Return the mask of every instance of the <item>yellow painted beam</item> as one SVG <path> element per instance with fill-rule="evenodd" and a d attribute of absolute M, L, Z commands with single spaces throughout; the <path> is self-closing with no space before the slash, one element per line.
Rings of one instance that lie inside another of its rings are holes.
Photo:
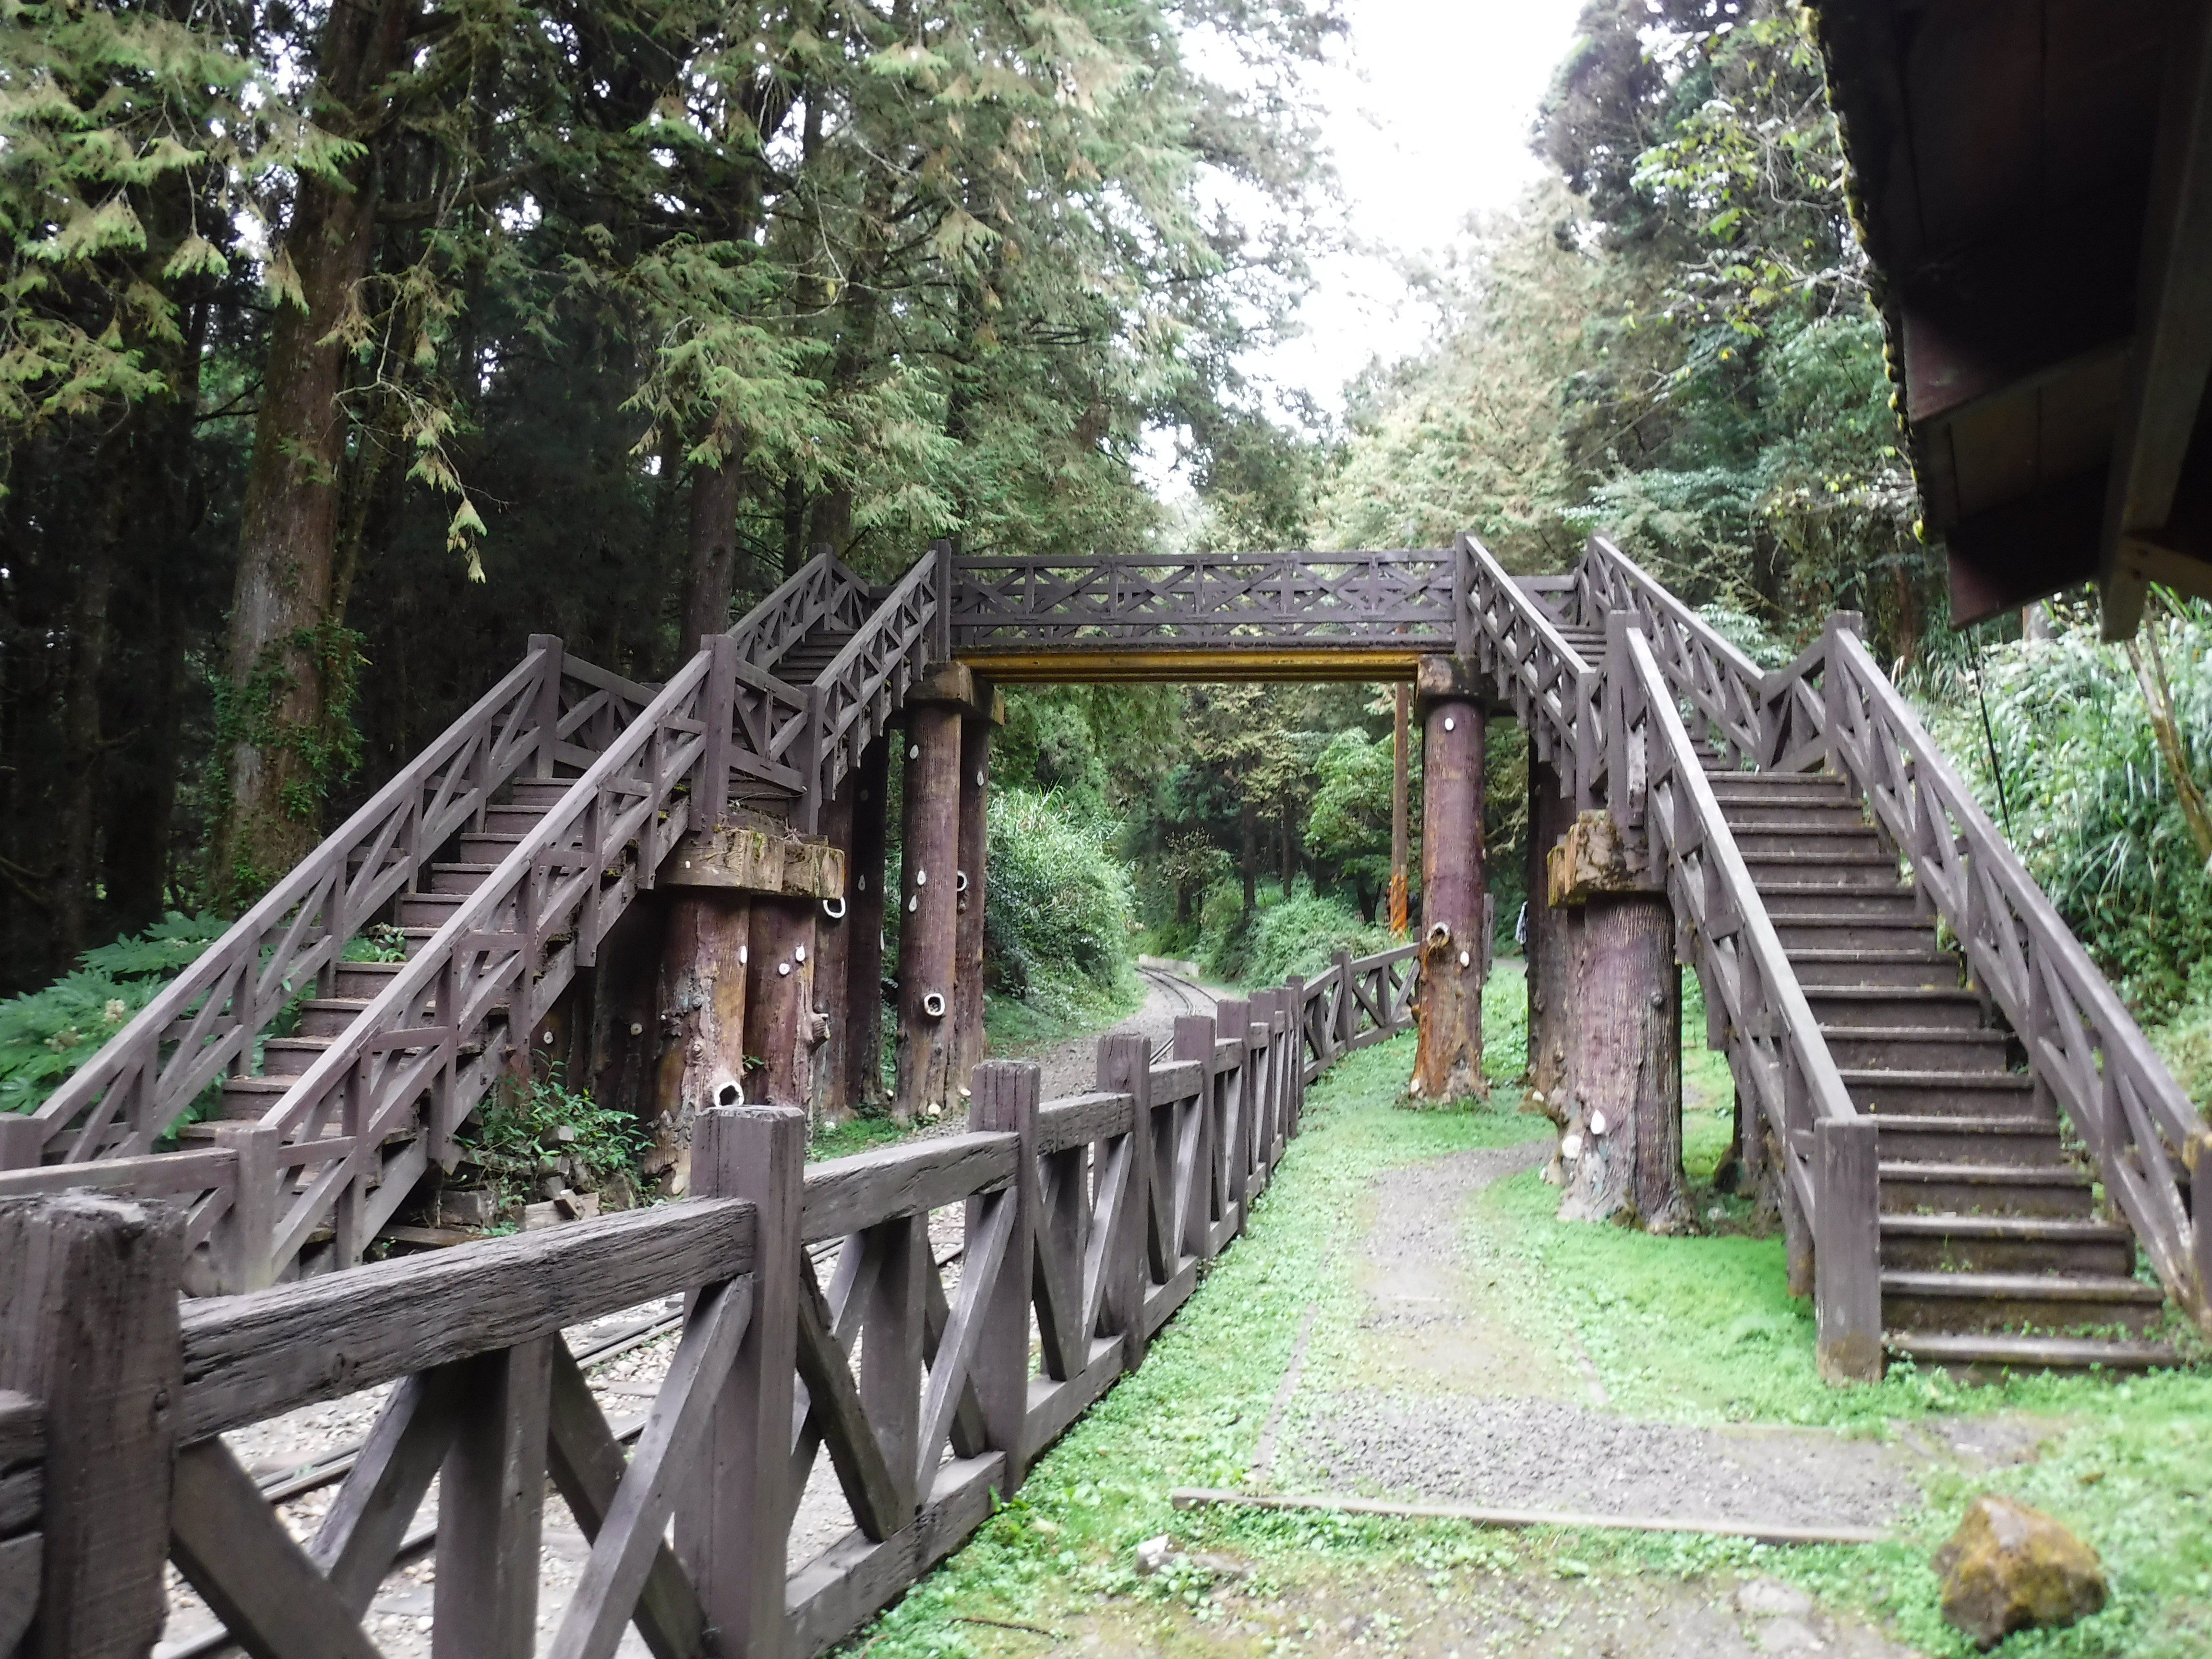
<path fill-rule="evenodd" d="M 1285 681 L 1375 683 L 1413 679 L 1422 651 L 1413 647 L 1314 645 L 1306 647 L 1137 648 L 1103 646 L 962 650 L 956 653 L 960 663 L 1000 684 Z"/>

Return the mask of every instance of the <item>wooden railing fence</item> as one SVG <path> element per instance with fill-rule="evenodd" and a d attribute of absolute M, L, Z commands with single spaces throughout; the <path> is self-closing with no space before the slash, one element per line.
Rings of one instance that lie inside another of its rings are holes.
<path fill-rule="evenodd" d="M 1334 953 L 1330 970 L 1310 981 L 1294 978 L 1289 983 L 1300 1014 L 1301 1058 L 1305 1080 L 1311 1081 L 1342 1054 L 1365 1047 L 1413 1027 L 1412 1001 L 1418 967 L 1419 945 L 1409 944 L 1356 960 L 1341 949 Z"/>
<path fill-rule="evenodd" d="M 959 557 L 951 622 L 952 647 L 962 649 L 1051 642 L 1095 644 L 1223 644 L 1241 648 L 1355 639 L 1449 651 L 1455 647 L 1455 556 L 1450 550 L 1414 550 L 1351 553 L 1273 552 L 1235 554 L 1095 556 L 1079 558 L 985 556 Z"/>
<path fill-rule="evenodd" d="M 1693 739 L 1678 709 L 1677 693 L 1642 632 L 1617 614 L 1610 647 L 1626 669 L 1611 676 L 1619 700 L 1616 727 L 1623 750 L 1613 775 L 1637 781 L 1615 811 L 1630 827 L 1644 830 L 1655 868 L 1662 866 L 1680 938 L 1689 941 L 1705 993 L 1712 1046 L 1727 1053 L 1740 1096 L 1755 1115 L 1743 1139 L 1743 1158 L 1755 1175 L 1765 1163 L 1759 1123 L 1770 1129 L 1781 1165 L 1783 1202 L 1795 1206 L 1803 1226 L 1790 1230 L 1814 1244 L 1809 1285 L 1804 1261 L 1791 1261 L 1792 1291 L 1814 1295 L 1819 1368 L 1832 1380 L 1879 1380 L 1882 1368 L 1875 1123 L 1853 1103 L 1719 805 L 1701 762 L 1707 750 Z"/>
<path fill-rule="evenodd" d="M 342 949 L 397 894 L 412 888 L 425 862 L 450 836 L 477 817 L 499 787 L 526 767 L 537 776 L 551 776 L 562 739 L 549 739 L 556 720 L 566 740 L 595 721 L 607 706 L 599 688 L 569 679 L 588 665 L 567 661 L 557 641 L 540 637 L 519 665 L 163 989 L 31 1114 L 0 1115 L 0 1171 L 32 1167 L 56 1155 L 65 1163 L 143 1155 L 221 1078 L 250 1069 L 254 1043 L 303 989 L 331 976 Z"/>
<path fill-rule="evenodd" d="M 2107 981 L 1858 637 L 1856 617 L 1834 616 L 1820 640 L 1789 667 L 1765 678 L 1761 761 L 1776 770 L 1826 769 L 1843 775 L 1864 799 L 1877 825 L 1910 865 L 1921 904 L 1942 919 L 1965 951 L 1972 978 L 2030 1048 L 2039 1085 L 2047 1089 L 2094 1158 L 2110 1200 L 2126 1217 L 2165 1289 L 2204 1329 L 2212 1328 L 2212 1128 L 2178 1085 Z"/>
<path fill-rule="evenodd" d="M 1060 1432 L 1127 1371 L 1246 1222 L 1297 1128 L 1312 1043 L 1333 1057 L 1401 1020 L 1397 952 L 1335 966 L 1356 1015 L 1327 1032 L 1305 1018 L 1316 1000 L 1296 983 L 1176 1021 L 1172 1060 L 1157 1066 L 1141 1036 L 1102 1039 L 1096 1090 L 1047 1103 L 1033 1062 L 989 1062 L 976 1071 L 968 1131 L 803 1167 L 804 1118 L 774 1108 L 714 1109 L 695 1121 L 691 1197 L 682 1202 L 417 1255 L 232 1297 L 179 1304 L 187 1231 L 182 1210 L 78 1192 L 0 1202 L 0 1254 L 19 1268 L 1 1288 L 0 1498 L 0 1636 L 38 1586 L 30 1652 L 93 1659 L 144 1654 L 163 1626 L 166 1558 L 240 1646 L 271 1659 L 374 1655 L 362 1621 L 397 1559 L 434 1550 L 434 1650 L 521 1659 L 537 1650 L 540 1547 L 548 1485 L 564 1499 L 591 1548 L 547 1650 L 562 1659 L 605 1659 L 634 1622 L 655 1655 L 809 1659 L 851 1633 L 968 1536 Z M 222 1435 L 299 1408 L 388 1385 L 380 1414 L 312 1539 L 297 1544 Z M 682 1292 L 689 1300 L 673 1360 L 627 1457 L 561 1333 Z M 853 1526 L 806 1560 L 788 1559 L 799 1497 L 824 1453 Z M 949 1283 L 931 1253 L 929 1216 L 957 1206 L 964 1239 Z M 42 1545 L 21 1543 L 37 1521 L 40 1458 L 49 1496 Z M 806 1247 L 842 1240 L 825 1285 Z M 434 1476 L 438 1516 L 428 1532 L 416 1514 Z M 216 1650 L 181 1632 L 174 1652 Z"/>
<path fill-rule="evenodd" d="M 14 1654 L 37 1606 L 43 1550 L 42 1518 L 44 1492 L 45 1413 L 41 1402 L 21 1393 L 0 1389 L 0 1654 Z"/>

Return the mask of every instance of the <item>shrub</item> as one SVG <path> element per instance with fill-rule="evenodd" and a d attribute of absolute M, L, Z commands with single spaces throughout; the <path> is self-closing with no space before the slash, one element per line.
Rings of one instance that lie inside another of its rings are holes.
<path fill-rule="evenodd" d="M 0 1111 L 32 1112 L 174 976 L 219 938 L 227 925 L 219 916 L 172 914 L 139 935 L 125 937 L 82 953 L 77 969 L 41 989 L 0 1001 Z"/>
<path fill-rule="evenodd" d="M 1021 790 L 995 791 L 989 800 L 987 939 L 1001 988 L 1024 996 L 1046 985 L 1109 992 L 1127 975 L 1133 959 L 1133 889 L 1129 869 L 1110 849 L 1118 826 L 1077 811 L 1054 795 Z"/>

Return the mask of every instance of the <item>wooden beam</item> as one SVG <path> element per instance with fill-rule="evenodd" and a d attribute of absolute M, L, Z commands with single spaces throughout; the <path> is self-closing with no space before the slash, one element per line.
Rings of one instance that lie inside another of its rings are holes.
<path fill-rule="evenodd" d="M 172 1552 L 179 1569 L 240 1645 L 256 1659 L 378 1659 L 378 1650 L 360 1626 L 359 1618 L 295 1540 L 227 1443 L 210 1437 L 177 1454 L 172 1500 Z"/>
<path fill-rule="evenodd" d="M 2096 536 L 2106 481 L 2100 473 L 2081 474 L 2033 495 L 1978 514 L 1946 532 L 1953 624 L 1964 626 L 2035 601 L 2093 579 L 2096 573 Z"/>
<path fill-rule="evenodd" d="M 2120 407 L 2103 517 L 2099 562 L 2107 640 L 2130 636 L 2141 613 L 2147 579 L 2127 562 L 2128 544 L 2138 537 L 2152 538 L 2168 522 L 2212 368 L 2212 13 L 2201 6 L 2187 9 L 2183 39 L 2167 60 L 2136 280 L 2136 319 L 2127 389 Z"/>
<path fill-rule="evenodd" d="M 469 1359 L 459 1419 L 440 1473 L 440 1499 L 434 1594 L 433 1659 L 531 1659 L 535 1649 L 547 1455 L 552 1346 L 562 1340 L 550 1333 Z"/>
<path fill-rule="evenodd" d="M 843 1038 L 844 1102 L 848 1109 L 880 1105 L 885 1097 L 882 1065 L 884 884 L 888 823 L 888 770 L 891 744 L 900 734 L 889 732 L 869 742 L 845 786 L 854 792 L 853 837 L 848 863 L 843 1008 L 848 1028 Z"/>
<path fill-rule="evenodd" d="M 1224 683 L 1257 681 L 1363 683 L 1413 680 L 1420 653 L 1447 641 L 1435 641 L 1401 646 L 1366 643 L 1125 647 L 1120 645 L 966 648 L 959 657 L 976 672 L 1003 684 Z"/>

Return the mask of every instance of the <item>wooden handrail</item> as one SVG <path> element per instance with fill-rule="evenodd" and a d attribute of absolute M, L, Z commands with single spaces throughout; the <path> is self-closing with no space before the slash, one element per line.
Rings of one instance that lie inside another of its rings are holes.
<path fill-rule="evenodd" d="M 557 641 L 532 652 L 260 899 L 28 1115 L 47 1142 L 64 1134 L 84 1116 L 66 1161 L 147 1152 L 217 1073 L 238 1060 L 252 1036 L 289 1002 L 299 981 L 321 971 L 377 908 L 412 879 L 416 866 L 527 759 L 542 739 L 533 720 L 547 674 L 566 672 Z M 118 1112 L 108 1097 L 118 1088 L 135 1094 L 120 1137 L 108 1132 Z M 177 1044 L 165 1067 L 160 1049 L 171 1038 Z"/>
<path fill-rule="evenodd" d="M 1730 759 L 1750 755 L 1764 761 L 1761 720 L 1763 672 L 1749 657 L 1601 535 L 1592 534 L 1575 575 L 1586 619 L 1595 623 L 1609 612 L 1627 611 L 1637 618 L 1671 685 L 1697 709 L 1702 738 L 1717 730 Z"/>
<path fill-rule="evenodd" d="M 1824 726 L 1800 745 L 1832 757 L 1913 867 L 1916 886 L 1964 946 L 1972 974 L 2028 1046 L 2037 1070 L 2093 1154 L 2108 1194 L 2127 1217 L 2163 1286 L 2201 1328 L 2212 1334 L 2212 1305 L 2205 1279 L 2209 1217 L 2193 1210 L 2190 1182 L 2212 1155 L 2212 1128 L 2180 1087 L 2095 964 L 1850 626 L 1831 626 L 1820 654 L 1821 696 L 1796 699 L 1794 710 L 1824 712 Z M 2197 1191 L 2212 1190 L 2200 1172 Z"/>
<path fill-rule="evenodd" d="M 1872 1122 L 1854 1104 L 1705 774 L 1698 750 L 1679 713 L 1675 691 L 1640 629 L 1629 629 L 1625 641 L 1632 684 L 1621 688 L 1626 741 L 1642 746 L 1642 764 L 1625 770 L 1644 780 L 1642 818 L 1653 864 L 1664 860 L 1667 890 L 1675 915 L 1693 942 L 1708 1003 L 1725 1014 L 1735 1074 L 1759 1121 L 1771 1127 L 1790 1189 L 1816 1242 L 1814 1293 L 1820 1365 L 1832 1377 L 1881 1376 L 1880 1272 Z M 1838 1159 L 1833 1146 L 1863 1138 L 1854 1158 Z M 1835 1177 L 1846 1166 L 1856 1178 L 1845 1188 Z"/>
<path fill-rule="evenodd" d="M 281 1269 L 367 1170 L 387 1135 L 407 1127 L 444 1141 L 475 1107 L 474 1091 L 458 1078 L 460 1051 L 476 1044 L 505 995 L 512 1001 L 506 1018 L 526 1029 L 566 981 L 580 955 L 587 963 L 611 916 L 583 915 L 557 975 L 549 975 L 556 933 L 580 907 L 590 911 L 606 870 L 634 836 L 647 873 L 684 826 L 679 812 L 653 827 L 705 749 L 702 721 L 679 713 L 696 701 L 708 675 L 710 652 L 697 653 L 399 971 L 378 997 L 312 1063 L 262 1119 L 306 1154 L 328 1162 L 278 1221 L 271 1265 Z M 665 726 L 678 729 L 665 776 L 639 780 L 631 770 Z M 426 1089 L 434 1094 L 430 1121 L 417 1121 L 416 1099 Z M 463 970 L 479 956 L 499 959 L 479 974 Z M 343 1132 L 326 1147 L 322 1130 L 329 1123 Z M 611 815 L 605 799 L 626 784 Z M 364 1240 L 341 1241 L 342 1252 L 357 1249 Z"/>

